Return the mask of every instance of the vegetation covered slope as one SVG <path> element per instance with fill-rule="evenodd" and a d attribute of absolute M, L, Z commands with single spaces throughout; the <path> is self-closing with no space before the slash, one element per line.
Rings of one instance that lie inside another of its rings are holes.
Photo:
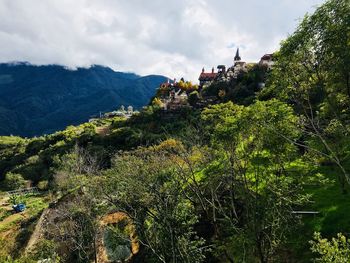
<path fill-rule="evenodd" d="M 93 66 L 89 68 L 79 68 L 75 70 L 69 70 L 63 67 L 55 65 L 43 66 L 35 66 L 24 63 L 0 64 L 0 135 L 17 135 L 30 137 L 36 135 L 49 134 L 63 129 L 67 126 L 85 122 L 93 115 L 98 115 L 100 111 L 104 112 L 114 110 L 122 105 L 126 106 L 131 105 L 136 108 L 140 108 L 148 103 L 158 85 L 166 80 L 163 76 L 151 76 L 141 77 L 134 74 L 117 72 L 103 66 Z"/>
<path fill-rule="evenodd" d="M 36 186 L 45 187 L 57 201 L 50 206 L 55 208 L 55 216 L 48 220 L 42 239 L 30 253 L 23 254 L 26 238 L 18 240 L 16 247 L 8 248 L 7 254 L 23 263 L 48 258 L 65 262 L 96 262 L 98 243 L 102 235 L 109 242 L 107 246 L 116 260 L 134 262 L 241 262 L 258 263 L 281 262 L 332 262 L 341 263 L 350 261 L 349 223 L 350 117 L 349 109 L 350 3 L 346 0 L 330 0 L 304 19 L 294 34 L 287 39 L 276 54 L 275 64 L 267 79 L 266 87 L 260 90 L 253 85 L 237 98 L 232 90 L 238 86 L 215 83 L 206 90 L 215 93 L 225 89 L 225 96 L 203 109 L 181 108 L 175 111 L 164 112 L 155 104 L 129 119 L 107 119 L 68 128 L 64 131 L 33 139 L 6 137 L 2 139 L 0 161 L 3 190 L 22 184 L 24 179 L 31 179 Z M 120 211 L 133 221 L 133 240 L 127 230 L 128 222 L 120 222 L 101 234 L 101 217 Z M 133 254 L 130 248 L 136 234 L 139 246 L 137 253 Z M 239 88 L 250 82 L 248 75 Z"/>

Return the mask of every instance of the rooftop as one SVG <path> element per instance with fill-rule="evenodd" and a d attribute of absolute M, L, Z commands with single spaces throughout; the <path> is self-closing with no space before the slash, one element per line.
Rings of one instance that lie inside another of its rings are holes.
<path fill-rule="evenodd" d="M 199 77 L 199 80 L 211 80 L 215 79 L 215 78 L 217 75 L 217 73 L 208 73 L 202 72 Z"/>

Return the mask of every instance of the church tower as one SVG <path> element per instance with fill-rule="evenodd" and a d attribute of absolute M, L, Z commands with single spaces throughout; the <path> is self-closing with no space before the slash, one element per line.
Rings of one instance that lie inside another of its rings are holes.
<path fill-rule="evenodd" d="M 235 63 L 241 61 L 241 58 L 239 54 L 239 48 L 237 48 L 236 54 L 234 58 L 234 61 Z"/>

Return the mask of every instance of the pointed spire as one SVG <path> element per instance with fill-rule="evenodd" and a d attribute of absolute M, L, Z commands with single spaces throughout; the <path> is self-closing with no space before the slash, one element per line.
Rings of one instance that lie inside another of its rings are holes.
<path fill-rule="evenodd" d="M 204 66 L 202 69 L 202 73 L 206 72 L 205 71 Z"/>
<path fill-rule="evenodd" d="M 237 48 L 236 54 L 234 58 L 235 63 L 236 62 L 241 60 L 241 58 L 239 54 L 239 48 Z"/>
<path fill-rule="evenodd" d="M 214 73 L 214 67 L 212 67 L 212 73 Z"/>

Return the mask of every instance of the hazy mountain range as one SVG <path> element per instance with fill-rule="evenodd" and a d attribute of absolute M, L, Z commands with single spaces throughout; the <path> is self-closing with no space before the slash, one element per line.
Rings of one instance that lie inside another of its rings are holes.
<path fill-rule="evenodd" d="M 157 88 L 166 78 L 162 76 L 152 75 L 142 77 L 132 73 L 115 72 L 110 68 L 96 65 L 89 68 L 79 68 L 74 71 L 58 65 L 36 66 L 25 63 L 13 63 L 9 64 L 1 63 L 0 68 L 0 135 L 11 135 L 31 136 L 51 133 L 64 128 L 68 125 L 81 123 L 87 121 L 90 116 L 96 115 L 100 112 L 111 111 L 123 105 L 131 105 L 138 109 L 147 104 Z"/>

